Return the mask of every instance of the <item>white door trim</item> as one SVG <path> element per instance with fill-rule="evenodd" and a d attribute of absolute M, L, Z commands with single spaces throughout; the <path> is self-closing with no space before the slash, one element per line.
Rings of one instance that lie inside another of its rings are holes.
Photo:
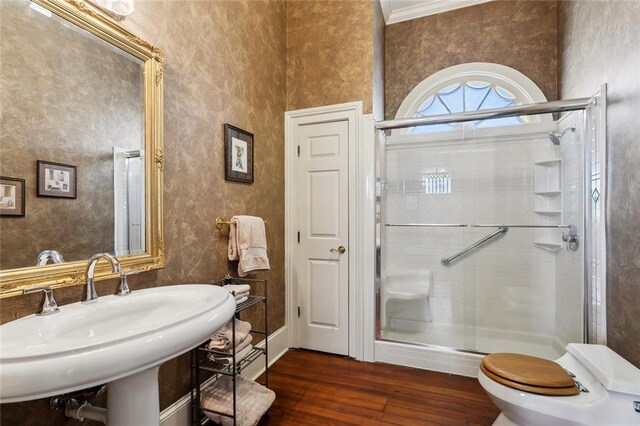
<path fill-rule="evenodd" d="M 358 244 L 358 285 L 360 300 L 357 305 L 359 310 L 358 317 L 360 324 L 358 328 L 359 335 L 358 360 L 373 362 L 374 358 L 376 313 L 375 303 L 376 289 L 375 285 L 376 275 L 375 271 L 376 265 L 376 191 L 376 141 L 375 120 L 372 114 L 363 115 L 363 130 L 361 140 L 358 149 L 359 166 L 358 171 L 359 180 L 358 197 L 359 202 L 357 231 L 359 235 Z"/>
<path fill-rule="evenodd" d="M 362 360 L 363 354 L 362 288 L 360 288 L 362 283 L 358 269 L 359 238 L 361 223 L 357 219 L 363 204 L 358 202 L 363 186 L 360 176 L 361 158 L 359 154 L 363 139 L 362 134 L 362 102 L 347 103 L 285 112 L 285 299 L 285 321 L 288 331 L 290 347 L 298 347 L 298 326 L 297 322 L 298 290 L 298 266 L 299 256 L 297 234 L 299 228 L 298 217 L 298 189 L 297 133 L 299 125 L 347 120 L 349 124 L 349 131 L 354 137 L 349 137 L 349 250 L 347 251 L 349 264 L 349 356 Z"/>

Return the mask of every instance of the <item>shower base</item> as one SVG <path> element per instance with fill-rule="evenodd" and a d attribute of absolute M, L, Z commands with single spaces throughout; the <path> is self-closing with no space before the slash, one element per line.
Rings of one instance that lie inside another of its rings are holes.
<path fill-rule="evenodd" d="M 520 353 L 552 360 L 556 359 L 564 354 L 564 345 L 552 337 L 528 333 L 478 328 L 433 323 L 427 325 L 426 329 L 419 331 L 411 331 L 395 329 L 382 330 L 380 336 L 383 340 L 401 343 L 423 345 L 431 345 L 461 350 L 481 353 L 510 352 Z"/>

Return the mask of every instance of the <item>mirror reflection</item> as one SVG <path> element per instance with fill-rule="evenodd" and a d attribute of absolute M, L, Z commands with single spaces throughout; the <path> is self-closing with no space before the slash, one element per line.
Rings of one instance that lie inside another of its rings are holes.
<path fill-rule="evenodd" d="M 1 105 L 0 174 L 3 179 L 0 191 L 10 199 L 0 200 L 3 207 L 20 209 L 24 202 L 24 216 L 6 214 L 6 208 L 0 209 L 0 270 L 83 260 L 98 252 L 113 252 L 117 255 L 145 253 L 145 243 L 144 62 L 27 0 L 0 1 L 0 12 L 3 22 L 0 35 L 0 93 Z M 21 180 L 24 180 L 24 197 L 19 197 Z"/>

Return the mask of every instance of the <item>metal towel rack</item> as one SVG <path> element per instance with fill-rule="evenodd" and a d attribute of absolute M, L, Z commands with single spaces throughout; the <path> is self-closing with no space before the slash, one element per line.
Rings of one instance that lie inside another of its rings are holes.
<path fill-rule="evenodd" d="M 231 224 L 236 224 L 238 223 L 234 220 L 230 220 L 228 221 L 221 217 L 217 217 L 215 222 L 216 226 L 219 230 L 222 230 L 224 226 L 227 226 Z M 266 224 L 267 222 L 265 219 L 264 223 Z"/>
<path fill-rule="evenodd" d="M 499 227 L 498 230 L 488 235 L 472 244 L 454 255 L 450 257 L 441 259 L 441 264 L 444 266 L 448 266 L 451 262 L 483 244 L 507 232 L 508 232 L 509 227 Z"/>

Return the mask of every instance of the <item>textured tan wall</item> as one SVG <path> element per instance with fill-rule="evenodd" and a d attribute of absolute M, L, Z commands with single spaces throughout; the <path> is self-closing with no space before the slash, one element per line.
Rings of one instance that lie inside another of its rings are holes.
<path fill-rule="evenodd" d="M 379 0 L 374 0 L 374 7 L 373 36 L 373 57 L 372 100 L 373 98 L 372 112 L 375 120 L 380 120 L 384 119 L 384 105 L 385 101 L 384 96 L 384 69 L 385 31 L 385 23 L 384 18 Z"/>
<path fill-rule="evenodd" d="M 637 139 L 640 134 L 640 25 L 640 2 L 616 0 L 607 2 L 562 1 L 560 5 L 559 21 L 561 30 L 559 39 L 560 61 L 560 92 L 563 98 L 570 98 L 588 96 L 596 91 L 602 83 L 607 83 L 607 138 L 608 172 L 607 229 L 608 233 L 607 252 L 607 342 L 610 347 L 640 368 L 640 262 L 640 146 Z"/>
<path fill-rule="evenodd" d="M 557 5 L 555 1 L 538 1 L 519 0 L 515 1 L 496 1 L 387 26 L 386 30 L 385 93 L 385 118 L 393 119 L 401 103 L 415 86 L 430 75 L 447 67 L 470 62 L 492 62 L 512 67 L 525 74 L 537 84 L 549 100 L 557 100 Z"/>
<path fill-rule="evenodd" d="M 229 272 L 236 272 L 236 264 L 226 261 L 227 234 L 218 231 L 213 224 L 216 216 L 230 217 L 234 214 L 260 215 L 268 221 L 267 234 L 272 271 L 256 275 L 269 278 L 269 323 L 271 332 L 284 325 L 284 188 L 283 115 L 285 108 L 285 46 L 286 4 L 279 1 L 166 1 L 137 1 L 135 13 L 126 19 L 124 25 L 134 33 L 162 48 L 166 54 L 165 83 L 165 218 L 167 269 L 130 277 L 130 285 L 133 290 L 145 287 L 175 284 L 208 282 Z M 227 121 L 255 134 L 255 181 L 253 185 L 225 182 L 224 177 L 223 124 Z M 2 405 L 0 421 L 2 425 L 64 425 L 76 423 L 50 412 L 47 399 L 34 402 Z M 181 356 L 164 364 L 160 370 L 160 404 L 163 409 L 189 391 L 189 356 Z M 36 312 L 39 296 L 0 299 L 1 322 Z M 61 305 L 81 300 L 82 288 L 76 287 L 54 292 Z M 96 284 L 99 295 L 109 294 L 115 289 L 116 281 L 106 281 Z"/>
<path fill-rule="evenodd" d="M 28 7 L 28 1 L 3 1 L 0 5 L 2 24 L 0 31 L 0 97 L 2 101 L 0 119 L 0 175 L 26 179 L 26 215 L 19 218 L 0 217 L 0 269 L 34 266 L 37 254 L 46 249 L 57 249 L 67 261 L 86 259 L 96 252 L 113 250 L 113 173 L 112 146 L 141 149 L 143 141 L 143 88 L 141 63 L 130 60 L 97 38 L 79 37 L 76 30 L 63 26 L 57 18 L 48 18 Z M 78 199 L 47 198 L 37 197 L 37 159 L 77 165 Z"/>
<path fill-rule="evenodd" d="M 372 113 L 373 49 L 373 25 L 374 13 L 373 2 L 366 0 L 337 1 L 333 0 L 295 0 L 287 2 L 287 111 L 362 100 L 364 113 Z"/>

